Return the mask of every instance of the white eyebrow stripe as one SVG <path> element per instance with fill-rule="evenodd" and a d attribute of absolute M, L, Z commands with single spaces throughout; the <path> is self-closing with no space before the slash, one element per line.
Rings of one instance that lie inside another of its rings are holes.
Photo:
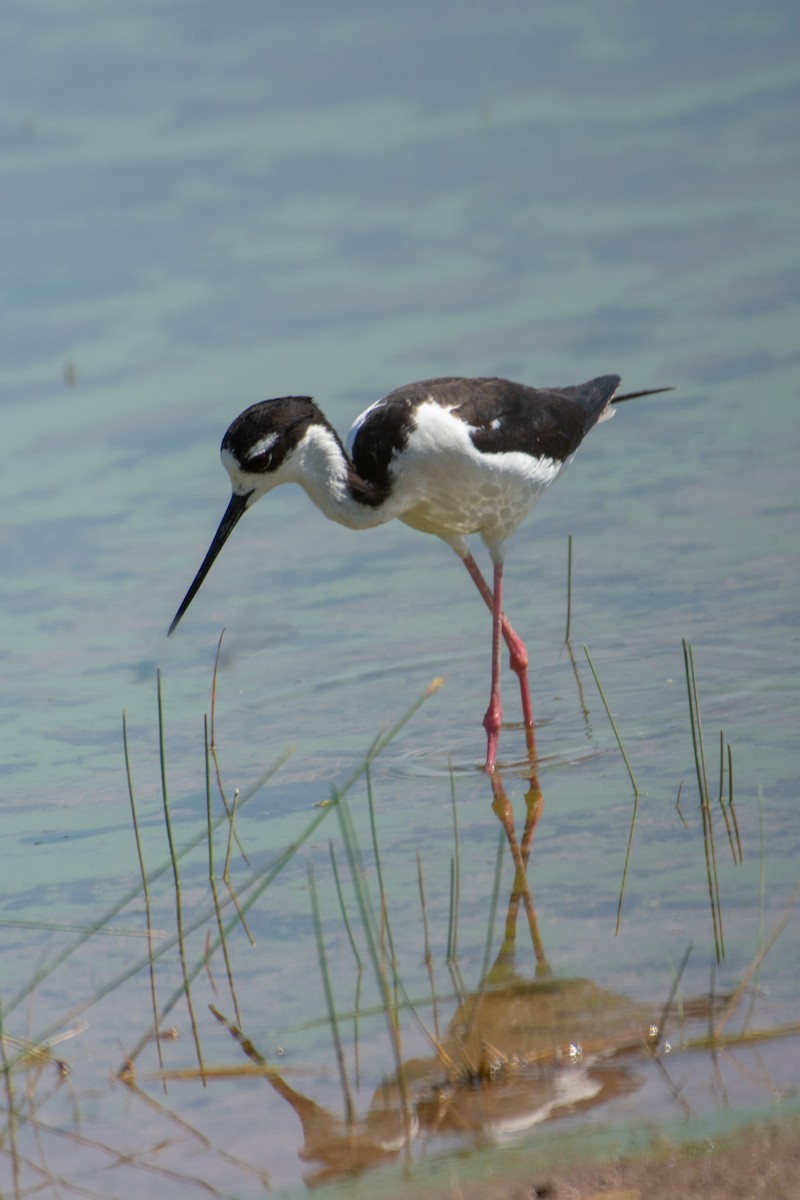
<path fill-rule="evenodd" d="M 261 439 L 249 448 L 246 455 L 248 461 L 262 456 L 269 452 L 280 438 L 278 432 L 272 432 Z"/>

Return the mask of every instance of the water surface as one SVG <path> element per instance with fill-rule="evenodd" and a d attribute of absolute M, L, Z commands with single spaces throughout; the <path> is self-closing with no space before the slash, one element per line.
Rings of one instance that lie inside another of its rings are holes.
<path fill-rule="evenodd" d="M 543 939 L 554 970 L 631 1001 L 662 1005 L 676 964 L 692 942 L 683 993 L 707 994 L 713 945 L 681 641 L 693 643 L 714 793 L 720 730 L 731 747 L 744 864 L 734 865 L 718 821 L 720 889 L 728 951 L 713 986 L 734 988 L 796 884 L 798 259 L 796 11 L 792 4 L 612 5 L 411 4 L 396 13 L 365 6 L 143 5 L 126 13 L 91 2 L 69 10 L 45 1 L 5 6 L 0 184 L 2 487 L 2 908 L 4 1029 L 15 1037 L 90 1022 L 64 1049 L 73 1074 L 39 1116 L 57 1124 L 73 1103 L 96 1142 L 139 1155 L 140 1165 L 101 1175 L 108 1158 L 75 1140 L 50 1152 L 60 1178 L 136 1196 L 143 1162 L 156 1169 L 163 1194 L 191 1194 L 198 1174 L 225 1195 L 257 1194 L 261 1169 L 278 1189 L 300 1187 L 300 1126 L 294 1111 L 262 1080 L 142 1086 L 205 1135 L 159 1150 L 164 1118 L 106 1080 L 152 1019 L 146 971 L 72 1016 L 146 955 L 140 898 L 8 1011 L 28 981 L 138 885 L 120 730 L 125 708 L 147 868 L 164 863 L 154 672 L 162 666 L 172 815 L 179 845 L 202 833 L 206 805 L 203 728 L 217 638 L 225 626 L 215 727 L 226 788 L 246 794 L 290 745 L 293 755 L 240 812 L 240 836 L 255 871 L 299 837 L 370 747 L 437 675 L 447 679 L 376 760 L 372 782 L 400 971 L 409 996 L 427 996 L 415 859 L 421 851 L 439 988 L 450 992 L 446 963 L 453 839 L 450 767 L 457 797 L 462 876 L 458 953 L 467 992 L 479 986 L 499 833 L 481 766 L 489 652 L 487 616 L 449 549 L 398 525 L 357 535 L 324 522 L 299 491 L 274 494 L 242 522 L 174 638 L 163 636 L 228 499 L 216 446 L 237 411 L 265 395 L 313 393 L 342 432 L 365 403 L 403 382 L 438 374 L 499 374 L 537 384 L 565 384 L 617 370 L 629 390 L 674 383 L 673 396 L 626 406 L 598 430 L 510 547 L 507 610 L 530 646 L 544 807 L 530 873 Z M 257 946 L 231 935 L 242 1028 L 305 1095 L 342 1114 L 309 906 L 307 864 L 317 873 L 339 1007 L 355 1004 L 355 970 L 331 879 L 329 836 L 348 872 L 333 811 L 247 914 Z M 790 923 L 764 965 L 756 1026 L 794 1020 L 798 924 Z M 668 1124 L 684 1114 L 647 1072 L 597 1116 L 619 1131 L 644 1115 Z M 620 936 L 613 929 L 632 804 L 631 784 L 582 649 L 587 644 L 642 793 Z M 764 1051 L 762 1086 L 727 1081 L 734 1116 L 784 1096 L 790 1059 Z M 208 1061 L 247 1061 L 206 1005 L 232 1006 L 201 974 L 195 1000 Z M 183 906 L 197 922 L 195 960 L 212 920 L 203 845 L 183 862 Z M 521 819 L 523 744 L 513 679 L 505 682 L 504 781 Z M 360 1113 L 394 1060 L 380 1020 L 362 1029 Z M 704 1090 L 712 1068 L 703 1058 L 689 1069 L 697 1114 L 712 1122 L 726 1106 Z M 189 1021 L 182 1003 L 171 1013 L 182 1039 L 164 1050 L 169 1067 L 194 1063 Z M 174 904 L 169 872 L 154 882 L 155 923 L 172 935 Z M 564 645 L 567 536 L 573 534 L 572 662 Z M 370 832 L 363 779 L 348 796 L 368 861 Z M 45 1169 L 25 1127 L 18 1146 L 31 1182 Z M 163 1000 L 181 983 L 173 951 L 158 967 Z M 535 974 L 530 944 L 520 937 L 515 970 L 524 981 Z M 427 1056 L 431 1046 L 409 1020 L 403 1050 Z M 463 1148 L 456 1137 L 422 1142 L 421 1158 Z M 157 1066 L 151 1047 L 138 1070 Z"/>

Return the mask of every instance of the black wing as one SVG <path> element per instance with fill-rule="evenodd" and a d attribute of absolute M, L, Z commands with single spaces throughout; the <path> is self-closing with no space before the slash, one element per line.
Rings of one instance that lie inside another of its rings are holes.
<path fill-rule="evenodd" d="M 546 389 L 538 389 L 500 379 L 475 380 L 481 386 L 465 398 L 455 409 L 473 429 L 472 440 L 477 449 L 485 453 L 520 451 L 536 457 L 562 462 L 574 454 L 583 439 L 605 411 L 620 382 L 618 376 L 604 376 L 574 387 Z"/>
<path fill-rule="evenodd" d="M 390 393 L 368 411 L 353 440 L 352 458 L 359 476 L 381 488 L 389 487 L 391 462 L 395 454 L 404 450 L 414 426 L 415 412 L 423 402 L 432 401 L 450 409 L 470 427 L 473 444 L 482 453 L 521 452 L 562 462 L 575 452 L 585 436 L 606 409 L 620 382 L 619 376 L 602 376 L 579 386 L 553 389 L 538 389 L 499 378 L 474 378 L 444 377 L 411 384 Z"/>

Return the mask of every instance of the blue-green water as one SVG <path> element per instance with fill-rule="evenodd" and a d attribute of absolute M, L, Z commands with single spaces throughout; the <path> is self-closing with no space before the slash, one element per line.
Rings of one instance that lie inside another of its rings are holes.
<path fill-rule="evenodd" d="M 180 845 L 202 830 L 206 812 L 203 738 L 216 640 L 225 626 L 215 726 L 225 784 L 245 793 L 288 746 L 294 754 L 239 816 L 242 841 L 256 870 L 296 839 L 372 743 L 438 675 L 447 679 L 374 764 L 373 781 L 398 957 L 409 994 L 425 994 L 415 852 L 422 853 L 436 961 L 444 979 L 453 831 L 449 766 L 454 768 L 462 861 L 459 957 L 468 988 L 478 984 L 498 835 L 481 763 L 489 649 L 487 615 L 448 548 L 398 525 L 356 535 L 324 522 L 299 491 L 274 494 L 242 522 L 174 638 L 163 636 L 228 499 L 216 446 L 239 409 L 267 395 L 313 393 L 342 432 L 366 403 L 403 382 L 438 374 L 499 374 L 537 384 L 562 384 L 617 370 L 628 390 L 674 383 L 674 395 L 627 406 L 597 431 L 509 548 L 506 607 L 529 646 L 545 807 L 530 875 L 544 940 L 553 967 L 634 999 L 662 1003 L 686 944 L 693 943 L 685 994 L 707 992 L 713 945 L 680 640 L 693 643 L 714 794 L 721 729 L 732 748 L 736 805 L 746 861 L 735 867 L 718 826 L 720 885 L 728 953 L 714 986 L 734 987 L 797 884 L 797 430 L 800 251 L 796 128 L 798 23 L 794 4 L 682 4 L 409 4 L 394 12 L 365 5 L 141 4 L 124 8 L 88 3 L 6 4 L 0 56 L 0 386 L 3 438 L 0 466 L 0 711 L 2 998 L 5 1031 L 19 1038 L 58 1024 L 146 954 L 142 937 L 94 935 L 9 1013 L 18 990 L 75 935 L 26 923 L 87 927 L 135 887 L 138 876 L 122 751 L 121 710 L 127 711 L 133 774 L 149 869 L 164 862 L 154 672 L 162 665 L 172 813 Z M 160 1120 L 104 1082 L 148 1026 L 149 984 L 141 972 L 82 1015 L 90 1028 L 66 1045 L 71 1094 L 96 1140 L 188 1177 L 193 1166 L 227 1196 L 257 1185 L 218 1153 L 222 1146 L 287 1188 L 300 1180 L 298 1119 L 262 1081 L 172 1086 L 166 1106 L 212 1138 L 199 1166 L 196 1140 L 155 1152 Z M 325 1012 L 307 894 L 306 863 L 315 864 L 343 1007 L 353 1004 L 353 967 L 330 878 L 327 838 L 340 839 L 333 812 L 248 913 L 257 947 L 235 934 L 235 972 L 243 1027 L 269 1058 L 279 1043 L 318 1103 L 342 1111 L 327 1029 L 299 1030 Z M 764 963 L 757 1025 L 793 1020 L 799 963 L 796 920 Z M 642 793 L 620 937 L 613 924 L 632 801 L 629 779 L 581 647 L 588 645 Z M 75 1142 L 58 1150 L 61 1178 L 136 1196 L 142 1178 L 130 1167 L 97 1184 L 104 1159 Z M 633 1099 L 600 1110 L 612 1122 L 675 1117 L 669 1096 L 648 1078 Z M 393 1059 L 379 1026 L 364 1037 L 360 1110 Z M 202 848 L 184 867 L 184 904 L 205 936 L 208 894 Z M 201 1037 L 213 1063 L 245 1061 L 207 1010 L 200 979 Z M 572 635 L 577 677 L 564 646 L 567 537 L 574 535 Z M 169 1066 L 193 1062 L 189 1023 L 181 1004 L 172 1013 L 183 1039 L 165 1052 Z M 171 934 L 175 920 L 169 874 L 154 884 L 159 926 Z M 520 762 L 523 735 L 511 726 L 501 736 L 501 760 Z M 349 796 L 361 839 L 369 842 L 363 781 Z M 163 1000 L 181 979 L 174 952 L 161 967 Z M 111 926 L 142 933 L 139 901 Z M 512 768 L 505 781 L 520 812 L 524 783 Z M 514 679 L 504 681 L 506 715 L 516 719 Z M 430 1053 L 410 1021 L 408 1053 Z M 63 1089 L 40 1119 L 62 1120 Z M 20 1133 L 31 1180 L 42 1166 Z M 744 1107 L 774 1098 L 731 1089 Z M 787 1086 L 775 1055 L 774 1092 Z M 534 970 L 523 942 L 517 969 Z"/>

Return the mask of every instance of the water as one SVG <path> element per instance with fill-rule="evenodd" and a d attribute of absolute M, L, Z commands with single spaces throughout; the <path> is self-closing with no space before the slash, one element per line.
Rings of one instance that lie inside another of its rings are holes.
<path fill-rule="evenodd" d="M 342 6 L 142 5 L 133 10 L 45 3 L 5 5 L 0 174 L 3 621 L 0 754 L 4 1029 L 16 1037 L 90 1021 L 63 1049 L 73 1075 L 39 1116 L 60 1121 L 67 1089 L 95 1140 L 190 1177 L 197 1141 L 156 1152 L 164 1120 L 105 1081 L 148 1027 L 147 972 L 71 1016 L 147 954 L 139 899 L 9 1010 L 20 989 L 138 882 L 121 742 L 124 707 L 148 869 L 165 861 L 156 722 L 155 664 L 162 669 L 171 807 L 179 845 L 202 832 L 205 813 L 203 734 L 216 641 L 225 626 L 215 725 L 226 789 L 246 793 L 287 746 L 294 754 L 239 815 L 241 839 L 256 870 L 301 835 L 324 801 L 436 675 L 447 679 L 374 764 L 373 783 L 397 952 L 409 994 L 425 995 L 415 852 L 422 852 L 434 952 L 444 991 L 452 843 L 450 766 L 455 778 L 462 863 L 459 957 L 467 988 L 478 986 L 498 834 L 480 765 L 489 653 L 486 614 L 449 550 L 398 525 L 356 535 L 324 522 L 298 491 L 274 494 L 242 522 L 171 642 L 163 636 L 228 499 L 215 447 L 236 412 L 265 395 L 313 393 L 342 432 L 366 403 L 401 383 L 441 373 L 490 374 L 559 385 L 618 370 L 628 390 L 674 383 L 674 395 L 625 406 L 594 434 L 509 549 L 508 613 L 529 644 L 545 807 L 530 873 L 544 942 L 553 968 L 634 1001 L 664 1002 L 673 964 L 692 941 L 685 994 L 706 992 L 713 947 L 680 640 L 693 642 L 714 794 L 720 729 L 732 749 L 743 867 L 717 841 L 727 954 L 715 986 L 734 987 L 796 885 L 798 228 L 796 15 L 794 5 L 537 5 Z M 306 863 L 317 872 L 341 1008 L 354 1004 L 353 964 L 331 883 L 327 837 L 343 852 L 333 811 L 248 914 L 257 948 L 235 934 L 235 974 L 243 1027 L 272 1062 L 280 1044 L 295 1088 L 342 1112 L 310 917 Z M 275 1188 L 299 1185 L 299 1120 L 263 1081 L 171 1085 L 165 1106 L 212 1137 L 201 1168 L 225 1196 L 258 1184 L 220 1150 L 269 1171 Z M 794 1019 L 797 923 L 791 921 L 763 968 L 758 1025 Z M 642 794 L 619 938 L 612 935 L 632 802 L 630 782 L 582 650 L 588 645 Z M 59 1178 L 137 1195 L 135 1167 L 99 1184 L 103 1158 L 75 1140 L 59 1150 Z M 202 848 L 183 864 L 183 905 L 198 922 L 196 957 L 212 920 Z M 393 1059 L 381 1024 L 363 1029 L 361 1110 Z M 670 1099 L 642 1080 L 633 1105 L 601 1108 L 602 1120 L 675 1119 Z M 195 987 L 206 1057 L 215 1064 L 247 1061 L 207 1011 L 203 975 Z M 175 907 L 168 873 L 154 884 L 155 924 L 171 935 Z M 564 646 L 567 534 L 574 534 L 572 662 Z M 164 1050 L 169 1066 L 193 1063 L 186 1008 L 175 1006 L 182 1041 Z M 349 795 L 362 844 L 370 841 L 363 781 Z M 517 765 L 525 749 L 519 728 L 502 734 L 500 759 Z M 173 951 L 159 967 L 162 1002 L 181 981 Z M 504 780 L 520 814 L 525 783 L 512 765 Z M 740 1110 L 774 1099 L 768 1086 L 741 1094 Z M 404 1050 L 431 1053 L 411 1022 Z M 528 979 L 534 966 L 522 939 L 516 969 Z M 514 680 L 505 681 L 506 716 L 517 719 Z M 43 1167 L 22 1132 L 21 1153 Z M 770 1059 L 777 1092 L 789 1085 Z"/>

